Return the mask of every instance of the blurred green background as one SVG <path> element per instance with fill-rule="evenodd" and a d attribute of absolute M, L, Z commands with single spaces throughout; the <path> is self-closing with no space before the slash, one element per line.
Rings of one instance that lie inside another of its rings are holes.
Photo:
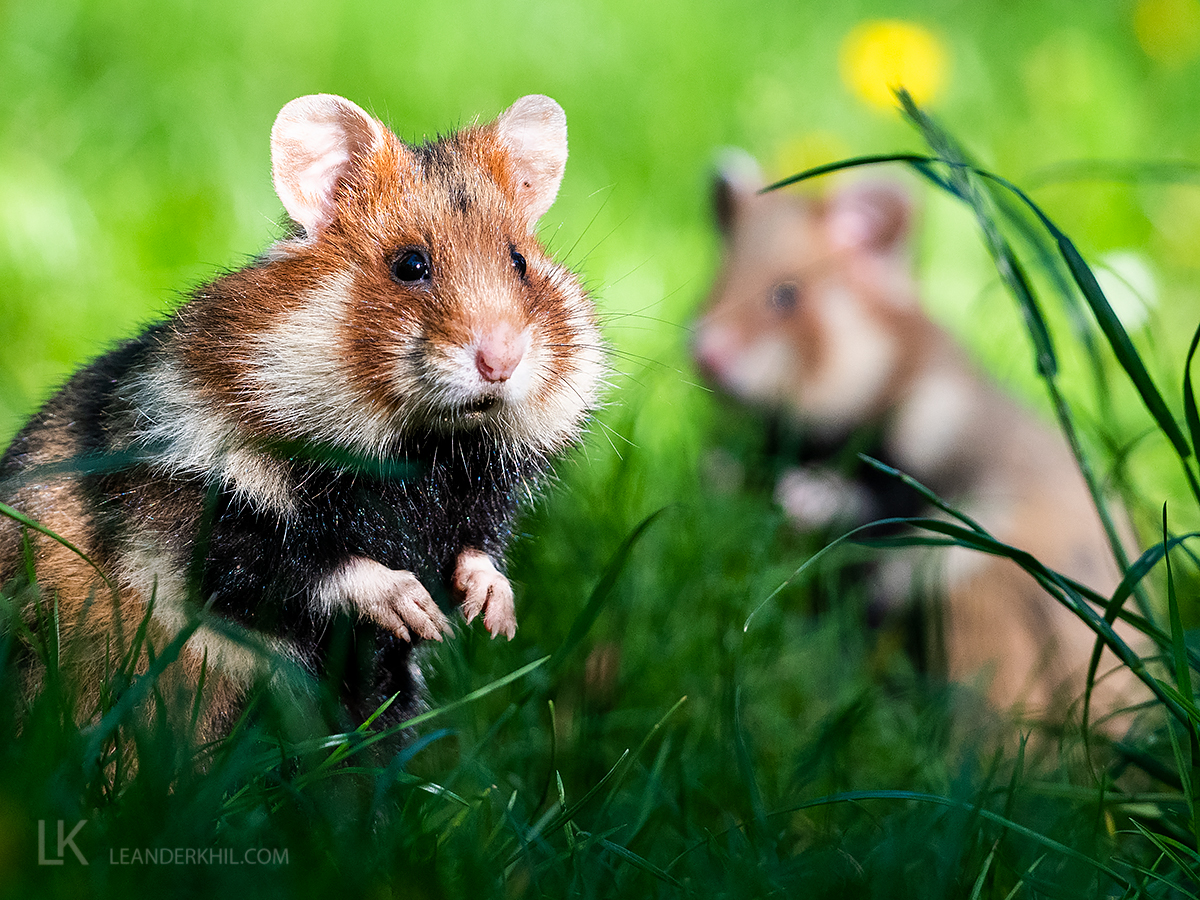
<path fill-rule="evenodd" d="M 186 290 L 224 268 L 238 266 L 277 236 L 280 208 L 269 183 L 268 132 L 276 111 L 292 97 L 320 90 L 344 94 L 386 120 L 404 137 L 419 138 L 499 111 L 524 92 L 550 93 L 567 110 L 572 154 L 560 199 L 542 224 L 547 241 L 585 274 L 604 313 L 620 370 L 636 375 L 650 358 L 658 392 L 695 395 L 683 353 L 688 329 L 716 264 L 718 248 L 709 220 L 707 183 L 715 148 L 733 144 L 748 148 L 776 175 L 845 155 L 918 147 L 915 137 L 879 96 L 890 52 L 919 96 L 988 166 L 1026 185 L 1094 261 L 1113 253 L 1152 280 L 1160 326 L 1145 335 L 1173 386 L 1196 312 L 1196 247 L 1200 245 L 1200 190 L 1187 182 L 1044 180 L 1047 167 L 1074 160 L 1199 160 L 1200 120 L 1194 100 L 1200 77 L 1200 9 L 1193 0 L 847 3 L 761 2 L 438 2 L 95 2 L 4 0 L 0 10 L 0 338 L 0 434 L 6 438 L 70 370 L 169 308 Z M 976 348 L 993 370 L 1030 390 L 1032 365 L 1014 308 L 998 289 L 965 213 L 925 191 L 926 215 L 919 256 L 931 309 Z M 917 29 L 871 37 L 862 26 L 896 18 Z"/>

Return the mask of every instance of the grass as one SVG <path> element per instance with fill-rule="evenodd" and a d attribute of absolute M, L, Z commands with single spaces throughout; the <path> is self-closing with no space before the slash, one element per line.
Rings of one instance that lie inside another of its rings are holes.
<path fill-rule="evenodd" d="M 493 643 L 475 626 L 428 654 L 431 711 L 405 748 L 378 759 L 359 736 L 283 743 L 266 728 L 245 728 L 220 747 L 201 749 L 115 705 L 104 741 L 63 714 L 70 701 L 53 683 L 28 705 L 17 699 L 18 628 L 6 629 L 0 650 L 0 896 L 218 895 L 240 890 L 264 896 L 897 896 L 1193 896 L 1200 867 L 1196 844 L 1195 569 L 1195 406 L 1180 380 L 1196 318 L 1190 295 L 1199 218 L 1187 171 L 1136 166 L 1111 183 L 1065 181 L 1060 161 L 1194 158 L 1200 139 L 1191 103 L 1196 63 L 1159 64 L 1141 54 L 1119 6 L 1049 3 L 1032 10 L 913 3 L 911 18 L 941 25 L 957 69 L 936 109 L 995 171 L 1028 188 L 1047 218 L 1090 261 L 1111 248 L 1142 247 L 1158 267 L 1164 297 L 1144 330 L 1114 324 L 1054 232 L 1001 183 L 966 169 L 954 141 L 923 147 L 928 204 L 921 258 L 930 306 L 1008 382 L 1074 427 L 1100 482 L 1124 483 L 1150 551 L 1132 564 L 1154 613 L 1163 663 L 1152 671 L 1169 712 L 1110 754 L 1094 737 L 1090 765 L 1079 732 L 1023 748 L 1010 725 L 982 709 L 972 688 L 929 682 L 901 654 L 863 631 L 850 545 L 797 572 L 825 543 L 791 531 L 772 505 L 761 421 L 698 390 L 685 358 L 685 333 L 714 262 L 702 187 L 713 146 L 738 141 L 759 150 L 778 174 L 913 143 L 899 118 L 866 110 L 835 77 L 838 40 L 858 19 L 895 13 L 874 2 L 827 12 L 768 2 L 748 21 L 737 3 L 520 7 L 465 2 L 396 13 L 355 2 L 336 13 L 302 4 L 139 9 L 133 4 L 11 4 L 0 9 L 0 57 L 22 90 L 0 100 L 0 320 L 9 350 L 0 362 L 0 404 L 10 432 L 56 378 L 169 302 L 167 293 L 264 244 L 275 208 L 263 167 L 269 118 L 284 101 L 311 90 L 338 90 L 389 116 L 406 135 L 433 131 L 536 89 L 556 95 L 571 118 L 572 161 L 549 241 L 596 286 L 623 376 L 586 447 L 559 467 L 559 480 L 524 518 L 512 561 L 521 627 L 514 643 Z M 39 821 L 54 860 L 60 820 L 90 863 L 38 866 Z M 1018 308 L 991 266 L 988 251 L 1019 262 Z M 136 773 L 97 761 L 118 739 L 138 762 Z M 152 706 L 154 679 L 111 678 L 113 701 L 136 682 Z M 135 850 L 181 849 L 160 864 L 132 864 Z M 750 473 L 741 486 L 716 476 L 731 457 Z M 1136 357 L 1162 407 L 1128 380 Z M 187 851 L 217 848 L 219 861 L 187 864 Z M 985 235 L 962 226 L 975 215 L 978 198 Z M 1045 333 L 1020 331 L 1021 308 Z M 966 525 L 953 538 L 987 544 Z"/>
<path fill-rule="evenodd" d="M 770 478 L 735 491 L 680 465 L 652 482 L 640 456 L 636 395 L 608 412 L 611 427 L 632 440 L 623 455 L 591 450 L 563 466 L 560 481 L 525 518 L 512 569 L 523 588 L 521 641 L 495 645 L 470 628 L 425 657 L 433 707 L 413 722 L 407 743 L 379 755 L 369 723 L 355 733 L 285 741 L 256 719 L 216 746 L 200 748 L 145 709 L 161 706 L 156 681 L 180 643 L 159 649 L 150 673 L 113 672 L 98 720 L 80 729 L 71 715 L 70 684 L 56 676 L 56 648 L 23 631 L 13 613 L 22 584 L 8 586 L 0 687 L 8 734 L 0 749 L 4 890 L 13 896 L 104 895 L 147 889 L 201 895 L 248 889 L 265 896 L 317 896 L 333 891 L 375 896 L 883 896 L 1185 896 L 1195 888 L 1200 715 L 1191 683 L 1195 654 L 1184 630 L 1175 578 L 1191 537 L 1164 532 L 1114 598 L 1093 598 L 1019 550 L 998 545 L 973 522 L 913 521 L 938 537 L 1017 560 L 1118 650 L 1110 624 L 1119 615 L 1150 633 L 1167 663 L 1161 672 L 1124 651 L 1159 697 L 1161 724 L 1132 732 L 1120 749 L 1070 728 L 1053 741 L 1027 745 L 1012 726 L 982 708 L 972 687 L 931 683 L 864 631 L 851 568 L 800 565 L 822 545 L 790 531 L 765 498 Z M 1045 234 L 1013 228 L 1012 215 L 992 194 L 1013 186 L 968 164 L 955 143 L 911 104 L 908 111 L 934 152 L 908 160 L 935 183 L 973 206 L 1006 273 L 1023 273 L 1017 240 L 1042 264 L 1062 265 L 1068 277 L 1034 269 L 1008 280 L 1030 323 L 1042 319 L 1039 282 L 1074 291 L 1101 316 L 1106 302 L 1068 237 L 1032 206 Z M 1196 407 L 1189 380 L 1183 394 L 1185 425 L 1177 424 L 1118 321 L 1109 320 L 1101 342 L 1145 382 L 1139 396 L 1189 476 L 1195 475 Z M 716 417 L 698 427 L 753 468 L 764 463 L 753 423 Z M 1161 627 L 1123 609 L 1122 602 L 1158 578 L 1167 614 Z M 21 699 L 17 661 L 31 646 L 49 666 L 44 688 L 28 701 Z M 43 857 L 58 860 L 58 822 L 69 831 L 85 820 L 74 838 L 87 867 L 64 844 L 61 867 L 32 865 L 35 834 Z M 1049 331 L 1033 327 L 1043 377 L 1052 390 L 1058 371 Z"/>

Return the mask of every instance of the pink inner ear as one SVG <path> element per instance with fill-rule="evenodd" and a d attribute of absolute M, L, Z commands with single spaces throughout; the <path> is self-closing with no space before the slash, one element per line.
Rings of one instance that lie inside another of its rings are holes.
<path fill-rule="evenodd" d="M 518 100 L 495 121 L 494 126 L 507 151 L 518 188 L 517 199 L 531 225 L 547 211 L 555 199 L 564 171 L 568 152 L 565 114 L 555 101 L 542 95 L 529 95 Z"/>
<path fill-rule="evenodd" d="M 282 109 L 272 130 L 272 153 L 273 175 L 276 191 L 290 217 L 304 228 L 307 235 L 314 237 L 333 220 L 336 213 L 336 188 L 358 158 L 370 152 L 383 137 L 383 127 L 354 103 L 333 95 L 314 95 L 293 100 Z"/>
<path fill-rule="evenodd" d="M 851 249 L 866 246 L 873 243 L 877 226 L 871 221 L 869 212 L 861 208 L 847 208 L 843 207 L 833 210 L 829 218 L 827 228 L 831 243 L 842 249 Z"/>
<path fill-rule="evenodd" d="M 858 185 L 846 189 L 830 197 L 826 220 L 826 229 L 832 246 L 843 249 L 859 249 L 880 252 L 892 251 L 900 245 L 907 234 L 910 216 L 908 200 L 900 188 L 889 185 Z"/>
<path fill-rule="evenodd" d="M 284 181 L 279 194 L 290 216 L 312 234 L 330 223 L 335 205 L 333 191 L 351 159 L 344 148 L 333 146 L 314 155 L 312 151 L 322 143 L 332 144 L 331 135 L 318 133 L 313 135 L 311 142 L 293 155 L 288 154 L 281 163 L 277 182 Z"/>

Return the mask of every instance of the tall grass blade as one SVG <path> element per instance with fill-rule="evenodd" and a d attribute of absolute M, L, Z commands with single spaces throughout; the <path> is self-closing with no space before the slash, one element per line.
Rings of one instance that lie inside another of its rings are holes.
<path fill-rule="evenodd" d="M 559 791 L 559 801 L 557 805 L 552 805 L 542 817 L 528 829 L 522 832 L 524 845 L 546 832 L 552 832 L 572 821 L 579 811 L 619 776 L 624 763 L 631 754 L 630 750 L 626 749 L 600 780 L 569 808 L 565 808 L 565 794 L 562 788 L 561 776 L 556 773 Z M 520 854 L 519 850 L 505 865 L 511 865 Z"/>
<path fill-rule="evenodd" d="M 1170 554 L 1164 551 L 1164 561 L 1166 569 L 1168 612 L 1171 634 L 1172 658 L 1176 683 L 1179 690 L 1185 697 L 1194 702 L 1195 697 L 1181 616 L 1174 581 Z M 1193 720 L 1187 724 L 1188 746 L 1190 761 L 1190 778 L 1187 783 L 1187 801 L 1190 808 L 1193 837 L 1200 843 L 1200 724 Z M 1162 524 L 1165 546 L 1169 538 L 1166 503 L 1163 505 Z"/>
<path fill-rule="evenodd" d="M 1182 873 L 1185 873 L 1189 880 L 1195 881 L 1200 875 L 1200 858 L 1195 849 L 1187 846 L 1163 834 L 1151 831 L 1135 820 L 1130 823 L 1145 839 L 1158 849 L 1165 856 L 1172 860 Z"/>
<path fill-rule="evenodd" d="M 1133 345 L 1124 327 L 1110 305 L 1093 273 L 1074 244 L 1024 191 L 1004 178 L 976 167 L 962 155 L 955 144 L 915 103 L 907 92 L 899 91 L 898 97 L 906 115 L 920 131 L 935 153 L 948 164 L 1000 185 L 1023 202 L 1040 221 L 1052 238 L 1076 285 L 1083 296 L 1113 352 L 1153 418 L 1183 460 L 1191 454 L 1191 449 Z M 1042 329 L 1038 327 L 1033 336 L 1041 354 Z M 1012 286 L 1009 274 L 1002 265 L 1000 275 Z M 1018 286 L 1019 299 L 1024 303 L 1024 291 Z M 1036 310 L 1036 305 L 1027 309 L 1027 313 Z M 998 262 L 1006 255 L 1001 253 Z"/>
<path fill-rule="evenodd" d="M 550 657 L 544 656 L 473 691 L 458 699 L 422 713 L 363 739 L 355 751 L 361 750 L 379 741 L 416 727 L 451 711 L 468 705 L 524 677 L 547 663 Z"/>
<path fill-rule="evenodd" d="M 601 839 L 600 845 L 612 853 L 620 857 L 635 867 L 676 888 L 683 889 L 684 885 L 661 868 L 654 865 L 643 857 L 618 844 L 606 839 Z"/>
<path fill-rule="evenodd" d="M 135 678 L 132 684 L 124 691 L 115 705 L 88 732 L 85 758 L 91 765 L 98 765 L 104 744 L 142 701 L 154 690 L 159 678 L 168 666 L 176 660 L 184 645 L 192 636 L 200 625 L 199 619 L 193 619 L 178 632 L 158 656 L 151 661 L 146 671 Z"/>
<path fill-rule="evenodd" d="M 617 789 L 651 741 L 659 732 L 670 718 L 687 702 L 686 694 L 678 700 L 652 727 L 643 738 L 637 748 L 627 759 L 622 770 L 611 786 L 603 804 L 602 810 L 607 810 L 616 798 Z"/>
<path fill-rule="evenodd" d="M 974 882 L 972 890 L 969 896 L 969 900 L 980 900 L 982 893 L 983 887 L 988 875 L 991 871 L 995 856 L 997 844 L 992 847 L 984 861 L 982 868 Z"/>
<path fill-rule="evenodd" d="M 899 90 L 897 96 L 904 114 L 916 128 L 939 160 L 950 169 L 945 180 L 951 185 L 953 193 L 971 208 L 984 236 L 986 245 L 1002 280 L 1016 299 L 1034 345 L 1037 371 L 1046 379 L 1058 374 L 1058 362 L 1046 321 L 1027 275 L 1008 242 L 1001 234 L 995 222 L 990 197 L 969 177 L 980 172 L 961 147 L 922 110 L 918 107 L 906 90 Z"/>
<path fill-rule="evenodd" d="M 890 163 L 904 163 L 915 166 L 927 165 L 940 161 L 935 157 L 921 154 L 900 153 L 896 154 L 866 155 L 846 159 L 805 169 L 798 173 L 772 183 L 761 189 L 759 193 L 768 193 L 817 177 L 857 167 Z"/>
<path fill-rule="evenodd" d="M 1095 276 L 1069 238 L 1055 226 L 1037 208 L 1033 207 L 1054 237 L 1069 268 L 1120 364 L 1141 396 L 1149 412 L 1182 459 L 1191 455 L 1191 449 L 1133 345 L 1125 329 L 1106 298 Z M 1018 195 L 1032 205 L 1032 201 L 1018 191 Z"/>
<path fill-rule="evenodd" d="M 103 582 L 115 596 L 118 590 L 116 586 L 96 563 L 79 548 L 68 540 L 7 504 L 0 502 L 0 514 L 8 517 L 54 540 L 75 554 L 97 572 Z"/>
<path fill-rule="evenodd" d="M 903 801 L 940 806 L 974 814 L 1012 833 L 1023 837 L 1062 856 L 1084 864 L 1108 877 L 1128 891 L 1134 887 L 1126 876 L 1111 866 L 1057 840 L 976 804 L 924 792 L 900 790 L 867 790 L 842 792 L 795 804 L 771 811 L 767 817 L 771 819 L 789 816 L 805 810 L 841 803 L 859 803 L 872 800 L 887 801 Z M 685 849 L 666 868 L 673 869 L 677 863 L 694 850 L 706 845 L 718 834 L 709 836 Z M 726 831 L 744 830 L 744 824 L 737 824 Z"/>
<path fill-rule="evenodd" d="M 1037 869 L 1046 858 L 1045 853 L 1036 859 L 1025 871 L 1003 900 L 1014 900 L 1025 885 L 1025 881 L 1033 875 Z"/>
<path fill-rule="evenodd" d="M 664 514 L 670 507 L 663 507 L 644 518 L 625 538 L 606 566 L 584 607 L 576 617 L 564 641 L 550 657 L 547 669 L 550 674 L 556 673 L 594 624 L 609 597 L 619 577 L 626 567 L 631 552 L 650 526 Z"/>
<path fill-rule="evenodd" d="M 1200 412 L 1198 412 L 1191 376 L 1191 366 L 1200 341 L 1200 326 L 1194 334 L 1185 359 L 1183 387 L 1183 394 L 1185 417 L 1194 452 L 1200 456 Z"/>

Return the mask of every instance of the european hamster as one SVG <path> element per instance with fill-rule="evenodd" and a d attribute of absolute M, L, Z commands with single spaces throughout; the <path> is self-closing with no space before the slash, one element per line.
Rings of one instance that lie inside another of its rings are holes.
<path fill-rule="evenodd" d="M 593 303 L 575 275 L 552 260 L 535 237 L 535 225 L 556 198 L 568 154 L 565 115 L 551 98 L 526 95 L 496 119 L 421 145 L 407 145 L 350 100 L 323 94 L 298 98 L 281 109 L 271 132 L 272 176 L 292 228 L 250 265 L 202 285 L 167 318 L 78 371 L 20 431 L 0 461 L 0 499 L 75 544 L 112 582 L 107 588 L 80 555 L 9 518 L 0 518 L 0 580 L 21 572 L 23 535 L 32 546 L 41 598 L 58 600 L 62 647 L 85 698 L 93 697 L 108 659 L 123 652 L 154 598 L 149 630 L 157 651 L 205 605 L 234 631 L 205 624 L 185 643 L 178 665 L 184 686 L 194 686 L 204 665 L 209 689 L 208 732 L 219 735 L 238 713 L 245 692 L 281 659 L 339 682 L 342 699 L 359 722 L 395 693 L 386 721 L 400 721 L 419 706 L 422 681 L 411 655 L 415 643 L 452 633 L 443 605 L 460 605 L 468 623 L 480 615 L 491 634 L 513 637 L 517 619 L 502 562 L 518 506 L 538 485 L 555 456 L 578 441 L 597 397 L 605 362 Z"/>
<path fill-rule="evenodd" d="M 892 182 L 859 181 L 815 199 L 784 191 L 759 194 L 764 181 L 744 160 L 719 174 L 716 185 L 718 222 L 724 241 L 724 259 L 694 341 L 694 355 L 705 376 L 735 398 L 779 412 L 822 444 L 842 442 L 861 429 L 871 429 L 888 460 L 971 515 L 1000 540 L 1026 550 L 1046 564 L 1105 593 L 1116 587 L 1120 576 L 1086 486 L 1064 438 L 980 376 L 960 347 L 921 310 L 907 243 L 914 211 L 906 191 Z M 1012 563 L 957 547 L 941 555 L 937 592 L 946 598 L 931 620 L 940 621 L 947 674 L 958 681 L 986 674 L 993 704 L 1060 719 L 1069 701 L 1079 697 L 1096 635 Z M 817 467 L 786 471 L 776 485 L 776 498 L 795 523 L 808 528 L 871 503 L 861 484 Z M 893 552 L 883 559 L 872 580 L 878 610 L 898 611 L 912 594 L 921 554 Z M 1137 687 L 1126 669 L 1099 683 L 1093 701 L 1098 714 L 1125 704 Z M 1113 668 L 1117 660 L 1106 651 L 1099 672 Z"/>

